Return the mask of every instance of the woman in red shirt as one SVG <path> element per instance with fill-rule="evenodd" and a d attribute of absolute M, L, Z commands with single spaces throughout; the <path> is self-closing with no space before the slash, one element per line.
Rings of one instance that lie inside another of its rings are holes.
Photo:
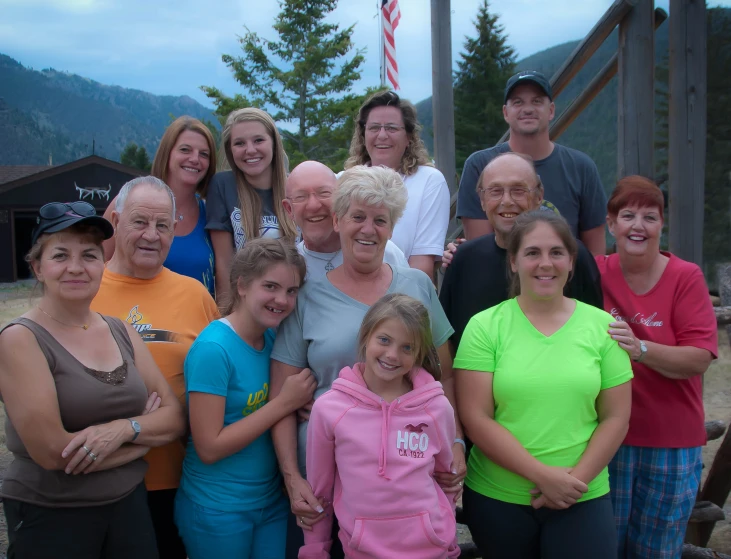
<path fill-rule="evenodd" d="M 701 377 L 717 354 L 717 326 L 706 283 L 699 267 L 660 249 L 663 220 L 664 196 L 652 181 L 639 176 L 628 176 L 619 181 L 608 203 L 608 227 L 616 242 L 617 254 L 596 257 L 602 278 L 605 310 L 615 317 L 609 332 L 633 360 L 632 409 L 628 435 L 609 466 L 611 491 L 619 540 L 619 557 L 680 558 L 686 526 L 696 498 L 702 468 L 701 447 L 706 443 Z"/>

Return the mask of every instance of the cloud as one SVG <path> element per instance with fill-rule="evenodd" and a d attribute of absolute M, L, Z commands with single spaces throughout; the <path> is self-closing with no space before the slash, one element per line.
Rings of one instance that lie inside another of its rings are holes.
<path fill-rule="evenodd" d="M 45 8 L 60 11 L 58 12 L 79 13 L 88 13 L 97 12 L 103 9 L 107 3 L 105 0 L 0 0 L 0 6 L 8 6 L 13 7 L 18 6 L 23 8 L 36 10 Z"/>
<path fill-rule="evenodd" d="M 221 61 L 221 54 L 241 55 L 237 36 L 245 34 L 244 26 L 268 39 L 277 39 L 273 25 L 280 8 L 274 0 L 221 0 L 209 3 L 190 0 L 0 0 L 2 19 L 0 23 L 0 51 L 34 68 L 50 67 L 79 74 L 101 82 L 163 94 L 189 95 L 210 105 L 198 86 L 212 84 L 230 95 L 241 92 L 230 71 Z M 490 11 L 499 14 L 510 44 L 524 57 L 557 44 L 583 38 L 611 4 L 611 0 L 553 0 L 490 0 Z M 396 33 L 397 52 L 403 96 L 417 102 L 431 94 L 431 9 L 428 0 L 399 0 L 402 18 Z M 379 42 L 380 26 L 376 0 L 340 0 L 336 9 L 327 19 L 344 28 L 355 24 L 353 38 L 356 48 L 366 49 L 366 59 L 356 91 L 379 83 Z M 457 61 L 466 36 L 475 34 L 473 25 L 481 0 L 451 0 L 452 56 Z M 656 6 L 668 9 L 668 0 L 656 0 Z M 731 0 L 723 0 L 722 5 L 731 5 Z"/>

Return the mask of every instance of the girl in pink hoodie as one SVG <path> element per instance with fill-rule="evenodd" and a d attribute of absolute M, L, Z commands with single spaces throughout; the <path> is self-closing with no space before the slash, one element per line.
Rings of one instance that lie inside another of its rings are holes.
<path fill-rule="evenodd" d="M 299 552 L 299 559 L 329 559 L 333 510 L 339 522 L 339 536 L 348 559 L 443 559 L 457 557 L 459 553 L 456 536 L 455 501 L 444 493 L 434 478 L 435 471 L 448 472 L 452 459 L 451 449 L 456 433 L 453 411 L 439 382 L 440 368 L 432 342 L 428 310 L 417 300 L 403 294 L 388 294 L 375 303 L 366 314 L 359 333 L 358 345 L 361 362 L 343 369 L 329 391 L 316 400 L 310 417 L 307 445 L 307 477 L 315 495 L 330 504 L 326 509 L 329 514 L 305 533 L 305 544 Z"/>

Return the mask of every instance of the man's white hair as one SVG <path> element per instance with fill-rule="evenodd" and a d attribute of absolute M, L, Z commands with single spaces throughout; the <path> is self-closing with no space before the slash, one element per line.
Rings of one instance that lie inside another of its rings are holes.
<path fill-rule="evenodd" d="M 122 213 L 129 195 L 132 189 L 139 185 L 144 184 L 150 185 L 157 190 L 164 191 L 170 198 L 172 205 L 172 215 L 174 221 L 176 216 L 176 206 L 174 194 L 164 181 L 154 176 L 146 176 L 133 179 L 124 184 L 116 198 L 115 209 L 116 213 Z"/>

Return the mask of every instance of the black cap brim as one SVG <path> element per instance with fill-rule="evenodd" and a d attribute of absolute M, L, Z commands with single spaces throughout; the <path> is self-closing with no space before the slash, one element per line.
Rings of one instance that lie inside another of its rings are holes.
<path fill-rule="evenodd" d="M 102 232 L 104 240 L 110 239 L 114 234 L 114 229 L 111 223 L 103 217 L 99 216 L 88 216 L 84 217 L 78 216 L 69 216 L 64 219 L 53 220 L 57 223 L 44 227 L 37 227 L 33 233 L 32 244 L 35 244 L 40 235 L 54 233 L 62 231 L 76 224 L 84 223 L 97 228 Z"/>
<path fill-rule="evenodd" d="M 527 75 L 522 75 L 517 80 L 507 88 L 504 95 L 504 104 L 506 104 L 513 90 L 518 86 L 528 82 L 535 85 L 545 93 L 548 98 L 552 101 L 552 92 L 550 89 L 550 83 L 540 78 Z"/>

